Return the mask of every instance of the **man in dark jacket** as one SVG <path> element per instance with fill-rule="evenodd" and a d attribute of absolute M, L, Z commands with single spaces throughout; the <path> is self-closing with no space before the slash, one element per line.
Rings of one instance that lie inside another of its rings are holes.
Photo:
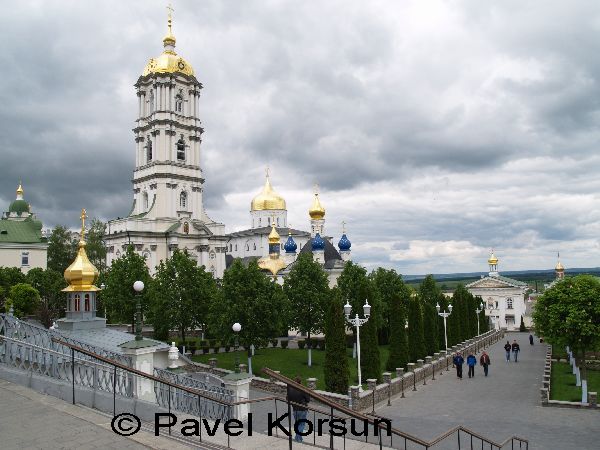
<path fill-rule="evenodd" d="M 474 366 L 476 365 L 477 361 L 476 357 L 472 354 L 472 353 L 468 355 L 467 360 L 468 370 L 468 374 L 469 378 L 475 377 L 474 376 Z"/>
<path fill-rule="evenodd" d="M 296 442 L 302 442 L 303 439 L 301 433 L 303 433 L 307 414 L 307 406 L 310 400 L 310 396 L 304 392 L 290 386 L 288 389 L 288 399 L 291 403 L 294 417 L 294 424 L 293 426 L 296 433 L 294 438 Z M 293 380 L 299 384 L 302 384 L 302 379 L 298 376 Z"/>
<path fill-rule="evenodd" d="M 489 366 L 491 362 L 490 361 L 489 355 L 484 351 L 481 356 L 480 359 L 480 363 L 484 370 L 484 373 L 487 378 L 488 375 L 488 366 Z"/>
<path fill-rule="evenodd" d="M 454 357 L 453 359 L 453 363 L 456 368 L 457 376 L 458 378 L 462 380 L 462 368 L 464 361 L 464 359 L 461 353 L 457 352 Z"/>
<path fill-rule="evenodd" d="M 509 342 L 510 341 L 507 341 L 504 347 L 506 354 L 506 362 L 508 363 L 510 362 L 510 358 L 511 346 Z"/>
<path fill-rule="evenodd" d="M 520 347 L 516 340 L 514 340 L 512 346 L 511 346 L 514 358 L 514 362 L 518 362 L 518 354 L 520 350 Z"/>

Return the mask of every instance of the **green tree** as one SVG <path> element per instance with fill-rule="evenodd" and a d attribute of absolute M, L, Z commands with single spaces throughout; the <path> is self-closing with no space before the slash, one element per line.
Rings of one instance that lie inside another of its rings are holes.
<path fill-rule="evenodd" d="M 391 305 L 395 298 L 404 288 L 404 283 L 400 274 L 396 273 L 393 269 L 389 270 L 382 268 L 378 268 L 372 272 L 369 276 L 374 288 L 381 303 L 380 307 L 382 320 L 379 327 L 379 340 L 381 344 L 386 344 L 389 342 L 391 315 L 390 317 Z"/>
<path fill-rule="evenodd" d="M 258 347 L 265 345 L 269 339 L 278 334 L 288 320 L 289 308 L 287 299 L 281 287 L 275 283 L 260 270 L 256 261 L 251 261 L 246 268 L 240 260 L 236 259 L 229 269 L 225 271 L 220 292 L 220 298 L 212 304 L 210 326 L 214 327 L 222 338 L 233 339 L 232 325 L 238 321 L 242 327 L 239 333 L 239 342 L 248 349 L 248 356 L 249 370 L 252 370 L 251 353 L 250 346 Z"/>
<path fill-rule="evenodd" d="M 9 294 L 7 302 L 8 303 L 13 306 L 15 316 L 21 318 L 33 314 L 39 306 L 40 298 L 38 291 L 30 285 L 26 283 L 18 283 L 10 288 Z"/>
<path fill-rule="evenodd" d="M 401 291 L 396 293 L 390 304 L 389 316 L 390 318 L 390 332 L 389 355 L 386 364 L 386 369 L 391 372 L 397 368 L 406 367 L 409 357 L 408 344 L 405 325 L 406 323 L 406 309 L 405 305 L 409 302 L 410 294 L 409 290 L 405 286 Z"/>
<path fill-rule="evenodd" d="M 86 252 L 90 261 L 97 267 L 100 272 L 104 272 L 106 269 L 106 248 L 104 242 L 104 237 L 107 224 L 98 219 L 94 218 L 91 221 L 89 229 L 87 232 L 85 237 L 86 241 Z"/>
<path fill-rule="evenodd" d="M 59 225 L 53 229 L 48 240 L 47 259 L 47 268 L 63 274 L 65 270 L 73 261 L 76 254 L 76 248 L 73 242 L 72 233 L 65 226 Z"/>
<path fill-rule="evenodd" d="M 439 321 L 439 317 L 437 313 L 436 306 L 441 292 L 437 285 L 431 273 L 425 277 L 419 287 L 419 297 L 422 302 L 423 314 L 424 335 L 425 345 L 427 355 L 432 355 L 439 350 L 440 346 L 438 338 L 439 334 L 438 325 Z"/>
<path fill-rule="evenodd" d="M 414 362 L 426 356 L 426 350 L 424 341 L 423 324 L 423 318 L 421 304 L 418 298 L 415 296 L 410 298 L 408 305 L 408 319 L 409 323 L 408 334 L 408 340 L 410 356 L 410 360 Z"/>
<path fill-rule="evenodd" d="M 206 331 L 209 308 L 213 302 L 216 295 L 216 284 L 211 274 L 206 271 L 204 266 L 198 267 L 195 261 L 189 256 L 187 252 L 176 249 L 170 258 L 160 263 L 158 267 L 150 291 L 150 300 L 151 304 L 149 318 L 153 323 L 156 338 L 166 340 L 170 329 L 178 329 L 182 340 L 185 341 L 186 331 L 199 326 Z"/>
<path fill-rule="evenodd" d="M 370 300 L 368 304 L 372 304 L 371 309 L 371 317 L 360 329 L 361 357 L 361 368 L 363 379 L 376 379 L 379 383 L 382 377 L 381 366 L 381 359 L 378 340 L 377 323 L 373 318 L 377 316 L 380 303 L 375 300 L 374 289 L 368 289 L 365 296 Z"/>
<path fill-rule="evenodd" d="M 295 328 L 308 336 L 308 367 L 312 366 L 312 355 L 311 334 L 321 333 L 324 327 L 325 317 L 325 312 L 329 298 L 328 277 L 319 263 L 313 260 L 312 253 L 301 253 L 284 281 L 283 289 L 289 301 L 290 310 L 289 321 L 290 327 Z"/>
<path fill-rule="evenodd" d="M 324 378 L 327 391 L 344 394 L 348 393 L 349 377 L 350 376 L 348 359 L 346 355 L 346 325 L 344 314 L 342 298 L 339 289 L 334 288 L 331 293 L 331 298 L 329 306 L 325 329 L 325 338 L 326 344 L 325 351 Z"/>
<path fill-rule="evenodd" d="M 51 326 L 53 321 L 63 316 L 66 304 L 66 295 L 62 291 L 67 285 L 62 274 L 50 269 L 33 268 L 26 274 L 26 279 L 29 284 L 38 291 L 40 298 L 39 307 L 36 313 L 38 319 L 42 324 L 48 328 Z"/>
<path fill-rule="evenodd" d="M 136 295 L 139 295 L 143 314 L 147 314 L 149 307 L 149 295 L 151 280 L 145 260 L 142 256 L 135 252 L 133 246 L 129 245 L 124 254 L 113 262 L 105 277 L 105 288 L 101 294 L 104 307 L 107 309 L 108 319 L 112 323 L 130 323 L 135 330 Z M 136 294 L 133 288 L 133 283 L 138 280 L 144 282 L 145 288 L 142 293 Z"/>
<path fill-rule="evenodd" d="M 549 343 L 561 348 L 568 346 L 573 350 L 579 367 L 582 367 L 582 378 L 587 380 L 587 373 L 586 366 L 583 362 L 586 351 L 600 349 L 600 281 L 595 277 L 588 275 L 581 275 L 574 277 L 568 277 L 557 283 L 538 298 L 533 313 L 533 320 L 537 334 L 543 336 Z"/>
<path fill-rule="evenodd" d="M 0 267 L 0 311 L 4 311 L 5 303 L 9 294 L 11 287 L 17 284 L 26 282 L 26 278 L 19 268 L 13 267 Z M 6 312 L 8 312 L 8 308 L 6 308 Z"/>

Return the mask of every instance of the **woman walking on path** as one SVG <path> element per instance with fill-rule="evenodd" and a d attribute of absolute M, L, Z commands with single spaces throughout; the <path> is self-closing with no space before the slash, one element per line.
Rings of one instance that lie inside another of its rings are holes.
<path fill-rule="evenodd" d="M 530 345 L 532 345 L 533 347 L 534 343 L 534 338 L 532 334 L 529 335 L 529 339 Z"/>
<path fill-rule="evenodd" d="M 518 354 L 520 350 L 520 347 L 516 340 L 514 340 L 512 346 L 512 350 L 514 357 L 514 362 L 518 362 Z"/>
<path fill-rule="evenodd" d="M 507 341 L 504 347 L 504 348 L 506 352 L 506 362 L 508 363 L 510 362 L 510 358 L 511 346 L 509 342 L 510 341 Z"/>
<path fill-rule="evenodd" d="M 477 363 L 477 359 L 472 353 L 467 357 L 468 373 L 469 378 L 475 377 L 474 376 L 474 367 Z"/>
<path fill-rule="evenodd" d="M 487 378 L 488 375 L 488 367 L 490 364 L 490 359 L 488 354 L 484 351 L 483 352 L 480 358 L 480 363 L 484 370 L 484 373 Z"/>
<path fill-rule="evenodd" d="M 461 353 L 457 352 L 454 357 L 453 359 L 453 363 L 456 368 L 457 376 L 458 378 L 462 380 L 462 366 L 464 362 L 464 359 Z"/>

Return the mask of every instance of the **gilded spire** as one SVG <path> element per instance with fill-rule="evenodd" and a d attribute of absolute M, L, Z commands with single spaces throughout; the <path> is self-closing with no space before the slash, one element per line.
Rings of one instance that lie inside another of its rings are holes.
<path fill-rule="evenodd" d="M 85 209 L 82 209 L 80 218 L 82 223 L 81 228 L 81 235 L 78 247 L 78 251 L 75 259 L 71 265 L 64 271 L 64 278 L 70 285 L 62 291 L 76 291 L 83 292 L 100 290 L 94 285 L 99 273 L 96 267 L 90 262 L 85 249 L 86 244 L 85 239 L 85 220 L 87 216 Z"/>
<path fill-rule="evenodd" d="M 498 262 L 498 258 L 495 256 L 494 251 L 492 248 L 490 256 L 488 260 L 488 264 L 492 265 L 496 265 Z"/>
<path fill-rule="evenodd" d="M 286 210 L 286 203 L 283 197 L 278 194 L 273 188 L 270 181 L 270 172 L 268 166 L 266 169 L 266 180 L 261 193 L 254 197 L 251 203 L 251 211 L 268 210 Z"/>
<path fill-rule="evenodd" d="M 272 219 L 272 229 L 268 237 L 269 243 L 270 245 L 279 244 L 280 242 L 280 236 L 277 231 L 275 225 L 275 216 L 273 216 Z"/>
<path fill-rule="evenodd" d="M 560 261 L 560 254 L 558 251 L 557 258 L 557 263 L 555 267 L 555 271 L 558 272 L 564 272 L 564 267 Z"/>
<path fill-rule="evenodd" d="M 174 47 L 176 42 L 176 40 L 172 32 L 172 13 L 174 10 L 171 5 L 170 2 L 167 8 L 168 13 L 167 16 L 167 23 L 168 29 L 167 34 L 163 40 L 165 47 L 169 45 Z"/>
<path fill-rule="evenodd" d="M 321 204 L 319 198 L 319 188 L 318 184 L 315 184 L 314 193 L 314 197 L 312 205 L 309 211 L 309 216 L 313 219 L 323 219 L 325 215 L 325 208 Z"/>
<path fill-rule="evenodd" d="M 17 199 L 19 200 L 23 199 L 23 197 L 24 191 L 22 187 L 22 183 L 20 179 L 19 184 L 19 185 L 16 191 Z"/>

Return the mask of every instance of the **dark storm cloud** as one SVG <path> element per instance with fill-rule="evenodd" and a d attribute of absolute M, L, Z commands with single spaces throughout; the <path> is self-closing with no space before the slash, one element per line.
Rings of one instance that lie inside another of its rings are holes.
<path fill-rule="evenodd" d="M 247 226 L 249 202 L 264 182 L 264 167 L 271 165 L 275 187 L 286 197 L 293 224 L 305 229 L 313 182 L 319 182 L 327 211 L 328 234 L 339 236 L 342 220 L 350 222 L 355 258 L 367 264 L 436 272 L 477 269 L 491 245 L 513 253 L 513 265 L 544 267 L 557 246 L 572 249 L 574 261 L 589 261 L 598 231 L 597 199 L 599 160 L 595 157 L 600 136 L 599 39 L 599 9 L 595 2 L 402 2 L 376 2 L 180 1 L 174 2 L 177 51 L 191 62 L 204 88 L 201 101 L 203 169 L 206 180 L 205 203 L 211 216 L 235 230 Z M 133 86 L 148 59 L 159 54 L 165 27 L 164 3 L 141 1 L 119 2 L 17 2 L 0 19 L 0 49 L 4 59 L 3 82 L 0 86 L 0 198 L 5 210 L 22 178 L 27 199 L 48 227 L 59 223 L 75 226 L 82 206 L 92 215 L 106 219 L 126 215 L 132 202 L 131 181 L 134 159 L 133 129 L 137 104 Z"/>

